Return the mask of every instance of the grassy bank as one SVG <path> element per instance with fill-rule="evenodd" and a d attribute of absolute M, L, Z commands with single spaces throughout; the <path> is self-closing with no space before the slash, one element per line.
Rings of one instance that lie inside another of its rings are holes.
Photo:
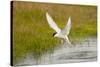
<path fill-rule="evenodd" d="M 69 36 L 70 38 L 70 40 L 74 41 L 74 39 L 82 37 L 92 36 L 96 36 L 97 32 L 97 24 L 96 17 L 97 19 L 96 9 L 98 9 L 94 6 L 84 6 L 80 5 L 80 6 L 71 5 L 67 5 L 49 4 L 34 3 L 20 2 L 14 2 L 13 5 L 13 56 L 14 64 L 16 63 L 18 59 L 19 59 L 27 53 L 32 52 L 37 56 L 34 57 L 37 57 L 41 55 L 45 52 L 51 50 L 55 47 L 59 45 L 56 44 L 59 44 L 59 39 L 53 37 L 52 35 L 55 31 L 50 28 L 47 22 L 45 14 L 47 12 L 51 15 L 57 24 L 60 28 L 63 28 L 67 22 L 69 16 L 71 16 L 72 22 L 72 26 L 71 31 Z"/>

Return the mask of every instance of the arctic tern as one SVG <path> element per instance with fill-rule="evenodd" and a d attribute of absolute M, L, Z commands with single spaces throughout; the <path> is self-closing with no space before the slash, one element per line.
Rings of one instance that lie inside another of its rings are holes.
<path fill-rule="evenodd" d="M 71 17 L 69 17 L 68 21 L 64 29 L 60 29 L 56 24 L 52 18 L 47 12 L 46 14 L 46 18 L 48 23 L 50 27 L 56 31 L 57 32 L 53 33 L 53 36 L 59 38 L 63 39 L 63 40 L 69 44 L 71 44 L 71 42 L 69 40 L 68 36 L 70 32 L 71 26 Z"/>

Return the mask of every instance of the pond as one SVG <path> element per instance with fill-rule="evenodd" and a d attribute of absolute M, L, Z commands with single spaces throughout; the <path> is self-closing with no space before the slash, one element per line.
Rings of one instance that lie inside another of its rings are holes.
<path fill-rule="evenodd" d="M 36 59 L 34 57 L 33 53 L 28 53 L 26 56 L 19 60 L 20 61 L 15 64 L 19 66 L 22 65 L 20 66 L 25 65 L 33 65 L 48 64 L 56 64 L 67 63 L 82 62 L 96 61 L 97 59 L 97 38 L 87 38 L 89 39 L 84 39 L 84 41 L 73 43 L 75 45 L 69 45 L 65 43 L 64 44 L 60 44 L 62 45 L 57 47 L 53 50 L 54 51 L 50 53 L 50 51 L 48 54 L 48 52 L 42 55 L 40 58 Z"/>

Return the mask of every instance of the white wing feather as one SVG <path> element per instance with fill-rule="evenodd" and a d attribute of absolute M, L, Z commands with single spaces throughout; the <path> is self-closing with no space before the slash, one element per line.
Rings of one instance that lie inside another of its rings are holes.
<path fill-rule="evenodd" d="M 54 29 L 57 33 L 61 31 L 60 27 L 59 29 L 58 27 L 54 21 L 53 20 L 48 13 L 46 13 L 46 17 L 50 27 Z"/>
<path fill-rule="evenodd" d="M 64 29 L 62 30 L 63 34 L 69 35 L 71 27 L 71 17 L 69 17 L 68 21 Z"/>

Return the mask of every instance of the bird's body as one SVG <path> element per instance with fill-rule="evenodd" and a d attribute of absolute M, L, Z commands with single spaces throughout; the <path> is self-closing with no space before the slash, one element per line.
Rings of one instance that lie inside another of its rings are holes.
<path fill-rule="evenodd" d="M 46 16 L 49 26 L 55 30 L 56 32 L 52 35 L 55 37 L 60 38 L 67 42 L 67 43 L 71 44 L 71 43 L 68 38 L 69 32 L 70 34 L 71 25 L 71 21 L 70 16 L 67 23 L 64 29 L 60 29 L 53 20 L 47 12 L 46 15 Z"/>
<path fill-rule="evenodd" d="M 67 35 L 63 35 L 62 33 L 58 33 L 58 35 L 57 33 L 55 37 L 59 38 L 63 40 L 63 42 L 67 42 L 68 44 L 72 44 L 71 43 L 69 40 L 69 39 Z"/>

